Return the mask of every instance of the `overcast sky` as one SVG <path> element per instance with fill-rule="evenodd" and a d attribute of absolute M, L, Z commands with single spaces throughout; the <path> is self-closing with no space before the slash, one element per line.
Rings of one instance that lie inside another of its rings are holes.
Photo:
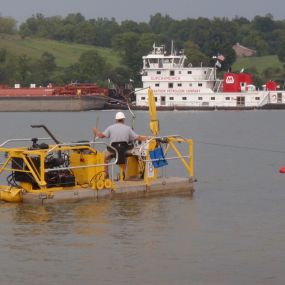
<path fill-rule="evenodd" d="M 0 16 L 10 16 L 14 18 L 19 22 L 23 21 L 34 14 L 41 13 L 47 16 L 53 16 L 58 15 L 65 16 L 70 13 L 75 13 L 79 12 L 87 18 L 105 17 L 109 18 L 113 17 L 118 21 L 130 19 L 139 22 L 149 22 L 150 16 L 159 12 L 163 15 L 167 14 L 175 19 L 206 17 L 210 18 L 215 17 L 225 17 L 232 18 L 236 16 L 242 16 L 251 19 L 256 15 L 264 15 L 271 12 L 275 19 L 285 19 L 285 0 L 0 0 Z"/>

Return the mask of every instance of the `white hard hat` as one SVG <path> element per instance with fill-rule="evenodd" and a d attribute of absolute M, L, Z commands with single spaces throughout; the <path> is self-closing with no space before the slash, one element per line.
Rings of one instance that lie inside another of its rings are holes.
<path fill-rule="evenodd" d="M 123 112 L 117 112 L 115 118 L 117 120 L 125 119 L 125 116 Z"/>

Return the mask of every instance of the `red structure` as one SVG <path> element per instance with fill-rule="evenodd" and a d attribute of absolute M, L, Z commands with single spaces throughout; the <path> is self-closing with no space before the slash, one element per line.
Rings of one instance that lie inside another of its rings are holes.
<path fill-rule="evenodd" d="M 95 84 L 70 84 L 65 86 L 59 87 L 53 87 L 51 84 L 47 87 L 25 87 L 11 88 L 4 85 L 0 85 L 0 97 L 6 96 L 4 97 L 29 96 L 62 96 L 67 95 L 71 96 L 98 95 L 102 95 L 109 96 L 109 89 L 99 87 Z"/>
<path fill-rule="evenodd" d="M 104 95 L 108 96 L 109 92 L 110 91 L 106 88 L 103 88 L 99 87 L 95 84 L 71 84 L 61 87 L 54 88 L 52 94 L 55 95 L 80 95 Z"/>
<path fill-rule="evenodd" d="M 225 73 L 224 76 L 223 88 L 224 92 L 239 92 L 246 91 L 248 85 L 252 85 L 252 77 L 250 74 L 244 73 L 237 74 L 235 73 Z"/>
<path fill-rule="evenodd" d="M 277 89 L 277 83 L 273 81 L 269 81 L 267 82 L 266 82 L 265 86 L 266 90 L 271 91 L 276 91 Z"/>

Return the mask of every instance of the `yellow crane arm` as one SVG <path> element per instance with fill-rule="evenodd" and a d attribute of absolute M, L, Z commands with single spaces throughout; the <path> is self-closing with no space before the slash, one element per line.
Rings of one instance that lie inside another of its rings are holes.
<path fill-rule="evenodd" d="M 148 90 L 148 102 L 149 106 L 150 124 L 150 129 L 153 135 L 156 136 L 158 135 L 159 131 L 159 122 L 157 118 L 156 107 L 154 94 L 152 89 L 150 87 Z"/>

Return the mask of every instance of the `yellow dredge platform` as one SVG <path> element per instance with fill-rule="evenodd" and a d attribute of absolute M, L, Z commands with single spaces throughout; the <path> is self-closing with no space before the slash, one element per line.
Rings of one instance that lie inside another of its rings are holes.
<path fill-rule="evenodd" d="M 153 92 L 149 90 L 150 127 L 152 134 L 145 142 L 134 142 L 125 155 L 127 156 L 127 169 L 124 178 L 121 165 L 117 165 L 118 159 L 118 151 L 106 142 L 89 141 L 70 143 L 61 142 L 43 125 L 35 125 L 31 127 L 42 128 L 49 134 L 49 138 L 11 139 L 0 144 L 0 153 L 2 160 L 0 164 L 0 175 L 6 172 L 7 185 L 0 185 L 0 201 L 18 203 L 47 203 L 86 200 L 123 199 L 178 194 L 191 194 L 195 191 L 193 186 L 194 176 L 193 141 L 178 135 L 158 136 L 159 126 L 156 114 Z M 165 172 L 170 163 L 173 170 L 177 167 L 172 164 L 180 161 L 187 173 L 186 177 L 168 177 Z M 105 159 L 105 152 L 100 149 L 107 147 L 114 149 L 115 156 L 113 160 L 107 163 Z M 26 146 L 7 147 L 11 144 L 25 144 L 32 141 L 32 146 Z M 106 177 L 105 170 L 106 165 L 111 171 L 110 178 Z M 114 170 L 119 167 L 120 172 L 119 177 L 115 177 Z M 44 143 L 43 141 L 54 140 L 53 144 Z"/>
<path fill-rule="evenodd" d="M 117 157 L 108 165 L 112 171 L 111 179 L 106 178 L 104 172 L 104 153 L 89 145 L 95 144 L 104 145 L 104 143 L 88 142 L 88 143 L 48 145 L 44 144 L 37 145 L 45 149 L 35 149 L 35 145 L 31 148 L 27 147 L 9 148 L 0 146 L 0 152 L 4 153 L 5 160 L 1 163 L 0 174 L 6 171 L 11 172 L 7 177 L 7 185 L 0 185 L 0 201 L 12 202 L 45 203 L 64 201 L 75 201 L 87 199 L 121 199 L 170 194 L 193 194 L 193 167 L 192 140 L 187 140 L 179 137 L 171 136 L 169 137 L 154 137 L 144 143 L 135 146 L 128 155 L 128 166 L 125 180 L 121 177 L 114 179 L 114 168 L 116 167 Z M 163 170 L 167 165 L 156 169 L 154 163 L 168 160 L 180 160 L 190 175 L 186 177 L 171 177 L 163 176 Z M 150 153 L 157 150 L 157 141 L 162 141 L 169 146 L 164 149 L 164 158 L 151 159 Z M 184 142 L 188 144 L 189 155 L 182 155 L 174 142 L 180 145 Z M 177 156 L 166 156 L 170 151 L 170 146 L 174 146 Z M 14 142 L 14 140 L 8 140 L 4 144 Z"/>

